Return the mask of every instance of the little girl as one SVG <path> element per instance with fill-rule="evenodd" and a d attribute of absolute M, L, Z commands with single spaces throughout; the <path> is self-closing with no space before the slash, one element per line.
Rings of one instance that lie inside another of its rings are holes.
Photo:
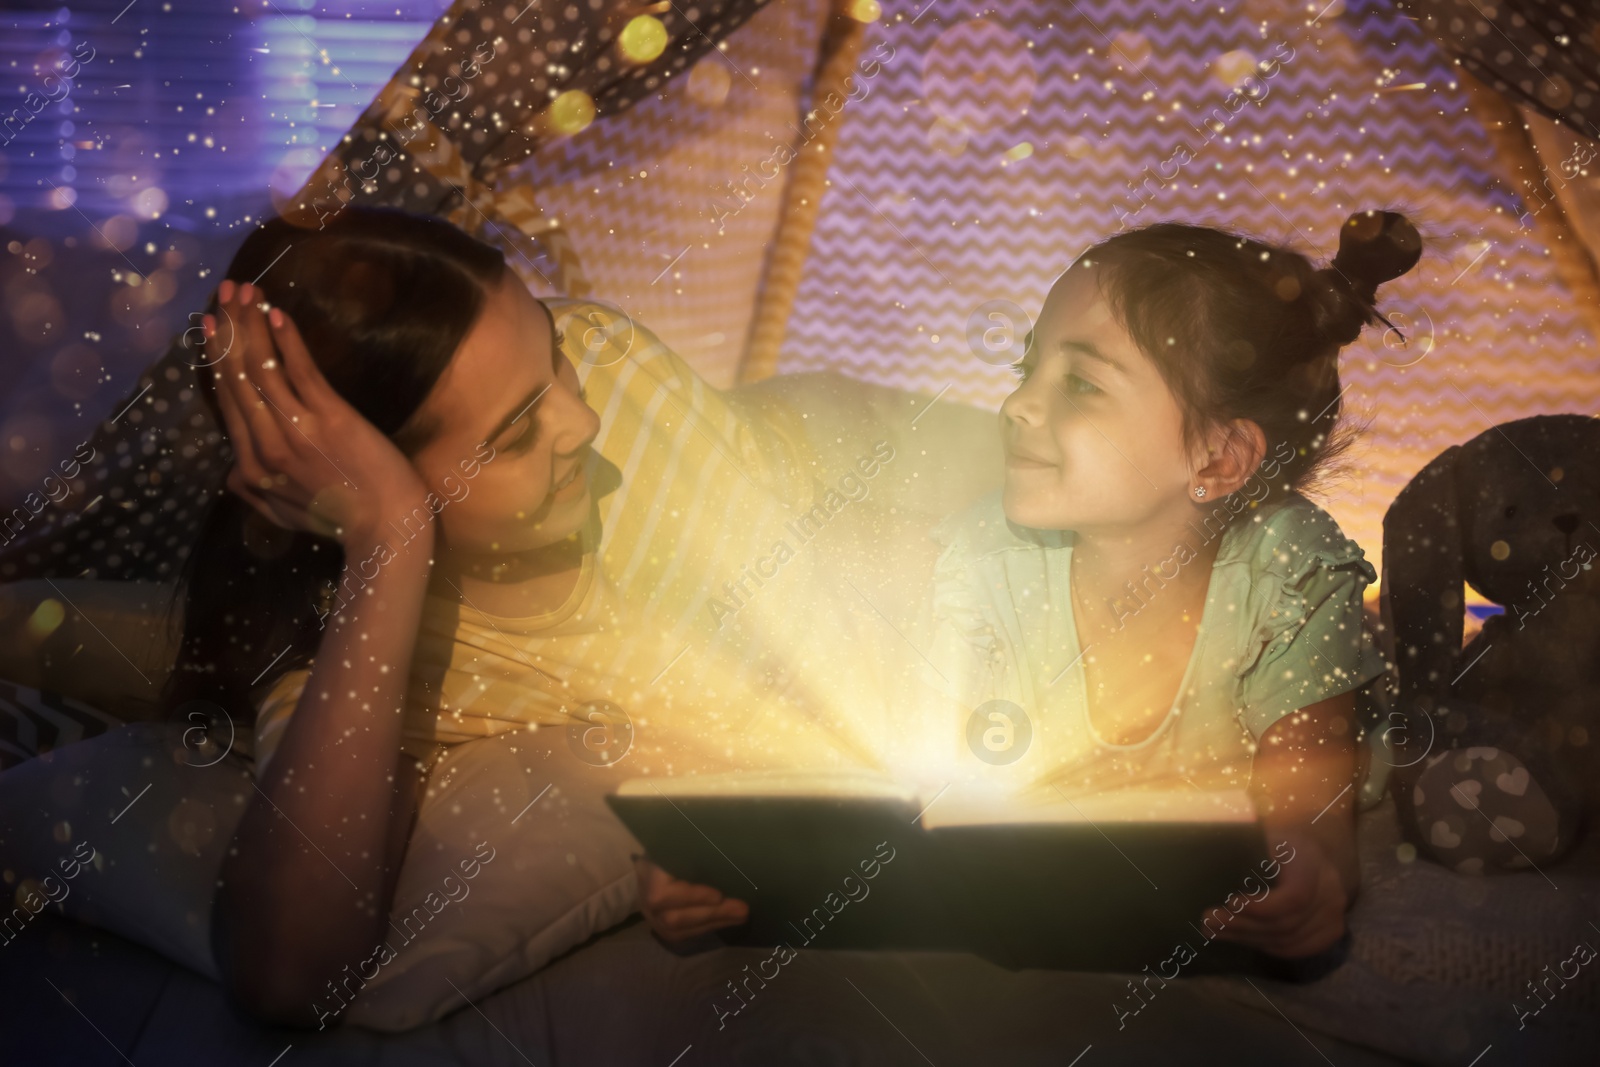
<path fill-rule="evenodd" d="M 1226 935 L 1286 958 L 1316 954 L 1337 942 L 1359 879 L 1352 812 L 1370 761 L 1359 746 L 1353 692 L 1386 670 L 1362 618 L 1362 589 L 1378 575 L 1330 516 L 1301 494 L 1352 441 L 1339 420 L 1338 351 L 1376 320 L 1375 289 L 1417 263 L 1421 237 L 1401 214 L 1367 211 L 1348 218 L 1332 265 L 1319 271 L 1295 251 L 1210 228 L 1164 223 L 1116 235 L 1087 250 L 1053 285 L 1016 370 L 1022 381 L 1000 409 L 1006 464 L 1003 488 L 942 523 L 934 595 L 937 639 L 929 657 L 967 708 L 997 707 L 1027 718 L 1029 775 L 1068 795 L 1127 785 L 1208 789 L 1248 786 L 1261 800 L 1269 841 L 1289 840 L 1297 852 L 1271 894 L 1231 922 Z"/>
<path fill-rule="evenodd" d="M 1378 575 L 1330 516 L 1301 495 L 1352 442 L 1339 420 L 1338 351 L 1376 320 L 1375 290 L 1419 261 L 1421 236 L 1401 214 L 1367 211 L 1348 218 L 1332 265 L 1317 270 L 1300 253 L 1215 229 L 1167 223 L 1118 234 L 1089 249 L 1054 283 L 1017 369 L 1022 381 L 1001 407 L 1005 486 L 943 522 L 934 534 L 945 546 L 935 568 L 929 681 L 980 721 L 971 753 L 1068 796 L 1121 786 L 1211 789 L 1249 786 L 1260 799 L 1266 832 L 1286 861 L 1270 893 L 1231 919 L 1222 935 L 1285 958 L 1312 957 L 1336 944 L 1359 880 L 1353 813 L 1356 799 L 1375 800 L 1383 785 L 1359 741 L 1353 692 L 1387 669 L 1363 623 L 1361 590 Z M 674 940 L 744 921 L 744 904 L 651 870 L 644 884 L 643 912 L 661 936 Z M 987 751 L 989 736 L 1012 742 L 1015 753 Z"/>

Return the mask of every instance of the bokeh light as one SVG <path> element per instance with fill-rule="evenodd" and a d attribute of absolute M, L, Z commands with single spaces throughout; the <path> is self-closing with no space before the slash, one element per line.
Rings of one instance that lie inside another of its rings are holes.
<path fill-rule="evenodd" d="M 691 70 L 688 77 L 686 92 L 691 101 L 705 108 L 717 108 L 725 102 L 732 84 L 732 77 L 724 61 L 718 56 L 707 56 L 699 61 Z"/>
<path fill-rule="evenodd" d="M 660 20 L 649 14 L 641 14 L 631 19 L 619 35 L 617 40 L 619 51 L 626 61 L 636 64 L 648 63 L 659 57 L 665 49 L 670 36 Z"/>
<path fill-rule="evenodd" d="M 573 89 L 562 93 L 555 98 L 545 112 L 552 132 L 564 135 L 576 134 L 589 126 L 596 116 L 597 110 L 593 98 L 586 92 L 580 89 Z"/>

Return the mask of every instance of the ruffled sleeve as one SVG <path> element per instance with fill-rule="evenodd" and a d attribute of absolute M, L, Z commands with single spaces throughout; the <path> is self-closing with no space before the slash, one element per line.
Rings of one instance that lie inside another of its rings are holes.
<path fill-rule="evenodd" d="M 1287 508 L 1275 515 L 1251 563 L 1249 602 L 1258 608 L 1237 668 L 1236 706 L 1241 723 L 1257 739 L 1285 714 L 1359 687 L 1386 672 L 1388 666 L 1365 623 L 1362 605 L 1363 591 L 1378 575 L 1360 547 L 1343 535 L 1330 516 L 1305 501 L 1302 508 Z"/>

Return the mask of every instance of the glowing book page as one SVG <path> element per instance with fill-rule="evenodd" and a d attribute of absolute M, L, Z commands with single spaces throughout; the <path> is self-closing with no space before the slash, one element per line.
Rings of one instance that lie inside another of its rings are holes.
<path fill-rule="evenodd" d="M 962 795 L 954 789 L 930 803 L 919 820 L 924 828 L 963 826 L 1036 824 L 1217 823 L 1254 823 L 1258 815 L 1250 794 L 1240 790 L 1221 791 L 1124 789 L 1113 790 L 1045 803 L 1021 804 L 988 794 Z"/>
<path fill-rule="evenodd" d="M 1256 809 L 1249 795 L 1242 790 L 1214 791 L 1127 788 L 1068 798 L 1056 793 L 1053 801 L 1024 803 L 992 790 L 951 785 L 931 792 L 869 771 L 844 772 L 736 772 L 712 775 L 628 779 L 619 785 L 616 794 L 621 797 L 709 798 L 716 797 L 767 797 L 837 799 L 886 799 L 912 804 L 922 813 L 920 821 L 923 828 L 990 825 L 1136 823 L 1248 823 L 1256 821 Z"/>
<path fill-rule="evenodd" d="M 619 784 L 615 795 L 622 797 L 665 797 L 674 799 L 692 797 L 791 797 L 885 799 L 916 802 L 920 797 L 916 789 L 868 771 L 855 772 L 734 772 L 725 774 L 629 779 Z"/>

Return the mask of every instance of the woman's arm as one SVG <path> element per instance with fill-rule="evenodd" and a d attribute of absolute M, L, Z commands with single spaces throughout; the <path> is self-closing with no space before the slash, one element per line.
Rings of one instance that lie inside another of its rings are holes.
<path fill-rule="evenodd" d="M 1254 760 L 1252 790 L 1261 802 L 1269 847 L 1285 841 L 1294 849 L 1265 897 L 1252 902 L 1230 921 L 1220 936 L 1284 958 L 1308 957 L 1334 946 L 1345 933 L 1345 913 L 1359 891 L 1360 873 L 1354 818 L 1356 759 L 1354 696 L 1348 692 L 1303 708 L 1279 720 L 1261 737 Z"/>
<path fill-rule="evenodd" d="M 385 938 L 397 872 L 415 815 L 417 765 L 399 752 L 405 690 L 431 564 L 432 530 L 382 567 L 348 608 L 333 616 L 300 699 L 270 764 L 248 804 L 222 868 L 213 918 L 213 948 L 228 989 L 254 1015 L 284 1025 L 314 1025 L 320 1021 L 313 1000 L 337 1008 L 325 985 L 358 970 Z M 377 552 L 350 545 L 346 572 Z"/>
<path fill-rule="evenodd" d="M 227 488 L 279 526 L 330 536 L 344 549 L 345 575 L 356 573 L 354 602 L 326 620 L 313 668 L 273 758 L 256 784 L 222 867 L 212 918 L 213 950 L 226 988 L 247 1010 L 261 1018 L 290 1025 L 318 1025 L 335 1004 L 330 991 L 372 957 L 387 926 L 395 879 L 415 809 L 415 768 L 400 752 L 402 715 L 411 662 L 432 564 L 436 530 L 422 479 L 397 447 L 331 389 L 290 322 L 274 309 L 269 330 L 251 287 L 224 283 L 217 296 L 237 330 L 215 364 L 215 392 L 236 457 Z M 402 517 L 421 527 L 398 552 L 388 542 Z M 206 316 L 207 338 L 216 336 L 215 322 Z"/>
<path fill-rule="evenodd" d="M 975 407 L 865 382 L 834 372 L 808 372 L 777 376 L 728 390 L 729 402 L 751 412 L 772 401 L 804 417 L 798 423 L 820 465 L 815 474 L 827 483 L 855 470 L 856 461 L 881 439 L 894 448 L 894 459 L 872 484 L 872 498 L 880 507 L 927 518 L 941 518 L 1003 484 L 1004 455 L 994 413 Z"/>
<path fill-rule="evenodd" d="M 748 920 L 748 906 L 744 901 L 726 897 L 713 887 L 685 882 L 673 877 L 642 855 L 634 860 L 643 916 L 657 936 L 668 944 L 682 943 L 726 927 L 738 925 Z"/>

